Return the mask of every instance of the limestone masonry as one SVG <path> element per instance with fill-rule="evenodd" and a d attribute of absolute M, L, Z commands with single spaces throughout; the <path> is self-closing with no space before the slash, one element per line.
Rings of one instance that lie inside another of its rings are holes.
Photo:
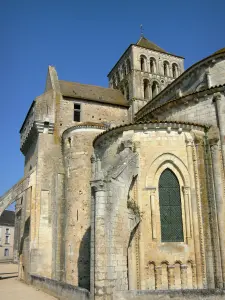
<path fill-rule="evenodd" d="M 60 80 L 54 67 L 49 66 L 44 93 L 33 101 L 20 131 L 21 143 L 20 148 L 25 158 L 24 177 L 0 198 L 0 215 L 9 204 L 16 200 L 14 258 L 19 264 L 19 277 L 61 297 L 65 296 L 69 299 L 111 300 L 116 299 L 165 299 L 172 297 L 176 299 L 224 299 L 225 277 L 225 180 L 224 176 L 225 164 L 225 48 L 198 62 L 184 72 L 183 57 L 170 54 L 142 36 L 137 43 L 129 46 L 108 75 L 109 88 L 88 85 Z"/>

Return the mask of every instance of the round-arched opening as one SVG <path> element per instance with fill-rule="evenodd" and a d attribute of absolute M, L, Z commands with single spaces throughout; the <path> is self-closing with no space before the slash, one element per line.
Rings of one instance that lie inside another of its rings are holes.
<path fill-rule="evenodd" d="M 149 95 L 150 97 L 149 92 L 149 81 L 146 79 L 144 79 L 143 83 L 144 95 L 144 99 L 149 99 L 150 98 Z"/>
<path fill-rule="evenodd" d="M 159 85 L 155 80 L 152 84 L 152 98 L 154 98 L 159 92 Z"/>
<path fill-rule="evenodd" d="M 184 240 L 183 232 L 182 215 L 181 202 L 180 187 L 179 182 L 175 174 L 167 167 L 162 173 L 159 179 L 159 203 L 160 211 L 161 233 L 161 242 L 183 242 Z"/>

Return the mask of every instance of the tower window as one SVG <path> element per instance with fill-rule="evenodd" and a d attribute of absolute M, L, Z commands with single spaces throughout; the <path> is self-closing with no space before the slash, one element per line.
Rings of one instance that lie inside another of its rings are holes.
<path fill-rule="evenodd" d="M 172 70 L 173 78 L 177 78 L 178 76 L 178 68 L 177 64 L 173 63 L 175 64 L 172 64 Z"/>
<path fill-rule="evenodd" d="M 141 56 L 140 59 L 141 72 L 142 71 L 146 71 L 146 57 L 145 56 Z"/>
<path fill-rule="evenodd" d="M 151 57 L 150 60 L 150 72 L 152 73 L 156 73 L 156 60 L 155 59 Z"/>
<path fill-rule="evenodd" d="M 76 122 L 80 122 L 80 118 L 81 108 L 80 104 L 75 103 L 74 106 L 74 121 Z"/>
<path fill-rule="evenodd" d="M 122 67 L 123 78 L 125 78 L 126 74 L 127 74 L 126 69 L 126 67 L 124 63 Z"/>
<path fill-rule="evenodd" d="M 120 80 L 120 76 L 118 71 L 116 72 L 116 76 L 117 86 L 119 84 Z"/>
<path fill-rule="evenodd" d="M 144 91 L 144 99 L 149 99 L 149 82 L 146 78 L 143 83 Z"/>
<path fill-rule="evenodd" d="M 131 66 L 130 59 L 127 59 L 126 63 L 127 65 L 127 73 L 130 73 L 131 71 Z"/>
<path fill-rule="evenodd" d="M 130 97 L 129 92 L 129 87 L 127 83 L 126 88 L 126 98 L 128 101 Z"/>
<path fill-rule="evenodd" d="M 163 64 L 164 70 L 164 76 L 169 76 L 169 63 L 166 61 L 165 60 Z"/>
<path fill-rule="evenodd" d="M 158 94 L 159 90 L 159 86 L 157 82 L 155 80 L 152 84 L 152 98 L 153 98 Z"/>
<path fill-rule="evenodd" d="M 183 233 L 182 216 L 181 203 L 180 190 L 180 186 L 178 180 L 176 176 L 170 169 L 165 169 L 161 175 L 159 181 L 159 202 L 160 210 L 161 232 L 161 242 L 180 242 L 184 241 Z"/>

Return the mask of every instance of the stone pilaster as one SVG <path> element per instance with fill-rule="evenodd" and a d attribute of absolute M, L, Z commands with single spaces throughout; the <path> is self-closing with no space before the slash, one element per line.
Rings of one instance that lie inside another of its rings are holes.
<path fill-rule="evenodd" d="M 95 221 L 91 220 L 91 282 L 91 298 L 96 300 L 105 299 L 104 296 L 105 292 L 104 291 L 107 287 L 107 267 L 106 263 L 107 251 L 105 241 L 106 241 L 105 224 L 105 205 L 106 201 L 105 182 L 102 180 L 96 180 L 91 182 L 92 189 L 93 193 L 92 198 L 92 202 L 94 202 L 92 206 L 92 217 Z"/>
<path fill-rule="evenodd" d="M 157 226 L 156 217 L 155 196 L 156 188 L 151 188 L 150 191 L 150 199 L 151 215 L 151 221 L 152 235 L 152 239 L 155 240 L 156 240 L 157 236 L 157 231 L 156 224 Z"/>
<path fill-rule="evenodd" d="M 220 252 L 221 259 L 222 273 L 222 277 L 223 285 L 219 286 L 220 287 L 225 287 L 225 245 L 224 224 L 225 226 L 224 217 L 224 212 L 225 214 L 224 205 L 224 197 L 223 184 L 222 177 L 223 175 L 221 169 L 220 151 L 219 144 L 219 137 L 216 133 L 216 130 L 213 135 L 209 133 L 209 141 L 211 153 L 214 184 L 214 190 L 216 203 L 217 223 L 218 221 L 219 238 Z"/>
<path fill-rule="evenodd" d="M 223 168 L 225 173 L 225 115 L 224 111 L 225 107 L 225 94 L 223 93 L 216 93 L 214 96 L 214 100 L 216 105 L 216 109 L 218 118 L 219 129 L 220 133 L 220 138 L 222 151 L 223 163 Z"/>
<path fill-rule="evenodd" d="M 193 156 L 192 157 L 193 153 L 192 149 L 193 147 L 193 142 L 192 138 L 186 138 L 187 153 L 188 163 L 188 168 L 190 176 L 191 195 L 192 211 L 193 231 L 193 236 L 195 252 L 196 268 L 196 274 L 197 286 L 198 288 L 202 288 L 202 263 L 201 259 L 200 242 L 199 224 L 198 215 L 197 201 L 194 175 Z"/>
<path fill-rule="evenodd" d="M 175 266 L 173 265 L 169 265 L 168 268 L 168 288 L 170 289 L 174 289 L 175 287 L 175 279 L 174 272 Z"/>
<path fill-rule="evenodd" d="M 158 266 L 156 267 L 155 268 L 156 284 L 156 290 L 160 290 L 162 285 L 162 266 Z"/>
<path fill-rule="evenodd" d="M 190 192 L 190 187 L 184 186 L 183 188 L 183 192 L 185 208 L 185 213 L 186 229 L 186 243 L 189 244 L 190 244 L 191 236 L 191 232 L 190 215 L 190 206 L 189 202 Z"/>
<path fill-rule="evenodd" d="M 186 289 L 187 287 L 187 265 L 182 265 L 180 266 L 181 278 L 181 287 L 182 289 Z"/>

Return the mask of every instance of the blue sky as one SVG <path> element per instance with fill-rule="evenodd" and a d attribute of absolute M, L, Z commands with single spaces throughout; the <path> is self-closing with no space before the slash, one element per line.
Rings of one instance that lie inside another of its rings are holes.
<path fill-rule="evenodd" d="M 0 59 L 1 102 L 0 159 L 0 196 L 23 176 L 23 169 L 24 159 L 19 149 L 19 130 L 31 103 L 35 97 L 43 93 L 48 65 L 55 65 L 60 79 L 105 86 L 107 86 L 107 74 L 129 44 L 137 42 L 140 36 L 140 23 L 144 28 L 144 35 L 167 51 L 185 57 L 185 68 L 225 46 L 225 20 L 224 16 L 225 6 L 225 0 L 198 0 L 180 1 L 174 0 L 152 1 L 116 0 L 112 1 L 100 0 L 85 0 L 81 1 L 73 0 L 9 0 L 1 1 L 0 20 L 0 34 L 1 38 Z"/>

